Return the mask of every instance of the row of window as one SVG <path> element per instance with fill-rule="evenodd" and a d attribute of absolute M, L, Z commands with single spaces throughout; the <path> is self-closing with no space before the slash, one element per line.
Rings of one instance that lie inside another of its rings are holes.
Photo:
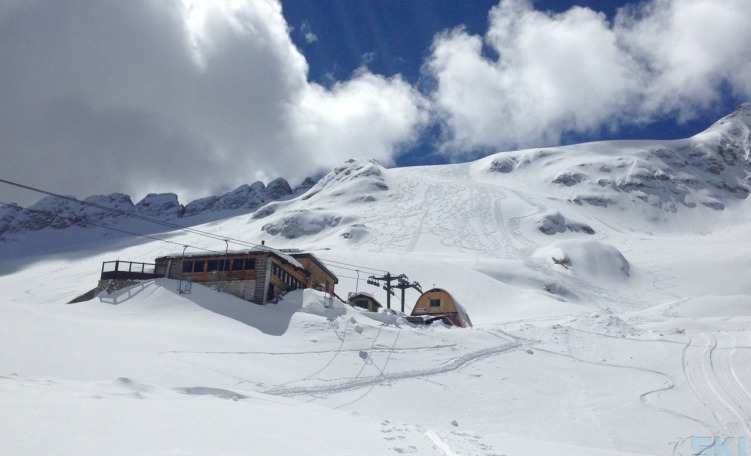
<path fill-rule="evenodd" d="M 305 288 L 305 285 L 275 263 L 272 263 L 272 273 L 279 278 L 292 289 Z"/>
<path fill-rule="evenodd" d="M 238 258 L 233 260 L 227 259 L 193 260 L 183 261 L 182 268 L 182 273 L 195 273 L 221 271 L 233 271 L 254 270 L 256 266 L 255 258 Z"/>

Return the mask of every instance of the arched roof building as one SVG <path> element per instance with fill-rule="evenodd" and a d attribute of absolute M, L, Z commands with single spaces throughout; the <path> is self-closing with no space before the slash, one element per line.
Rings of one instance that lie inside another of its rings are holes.
<path fill-rule="evenodd" d="M 424 322 L 428 323 L 440 319 L 447 323 L 462 327 L 471 327 L 472 323 L 465 309 L 456 301 L 452 295 L 445 290 L 438 288 L 434 288 L 423 293 L 418 299 L 412 311 L 412 317 L 420 317 Z"/>

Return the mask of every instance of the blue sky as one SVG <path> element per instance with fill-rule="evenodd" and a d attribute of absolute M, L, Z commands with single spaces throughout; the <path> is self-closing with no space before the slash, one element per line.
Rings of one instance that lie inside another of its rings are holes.
<path fill-rule="evenodd" d="M 351 157 L 375 158 L 387 166 L 461 162 L 495 152 L 604 139 L 682 138 L 695 134 L 751 97 L 751 2 L 744 0 L 648 0 L 638 2 L 510 0 L 200 0 L 104 2 L 97 0 L 32 0 L 0 3 L 0 139 L 3 163 L 0 177 L 80 197 L 115 192 L 129 193 L 136 201 L 151 192 L 176 192 L 182 202 L 282 176 L 295 185 L 310 175 L 321 175 Z M 0 186 L 0 202 L 31 203 L 38 196 Z"/>
<path fill-rule="evenodd" d="M 352 72 L 366 61 L 369 69 L 376 73 L 387 75 L 400 74 L 413 84 L 418 80 L 421 66 L 436 34 L 460 26 L 475 34 L 484 34 L 488 26 L 488 14 L 491 8 L 498 4 L 498 0 L 409 0 L 405 1 L 385 0 L 282 0 L 283 14 L 294 31 L 290 35 L 310 65 L 310 79 L 325 84 L 331 82 L 331 76 L 336 80 L 346 79 Z M 546 11 L 563 12 L 575 5 L 588 7 L 605 14 L 612 20 L 618 7 L 628 4 L 623 1 L 581 1 L 577 2 L 548 0 L 534 2 L 535 7 Z M 311 42 L 306 39 L 306 33 L 315 35 L 315 40 Z"/>
<path fill-rule="evenodd" d="M 296 0 L 282 0 L 284 15 L 292 28 L 291 37 L 310 65 L 309 78 L 325 86 L 347 78 L 360 67 L 365 66 L 374 73 L 390 76 L 398 74 L 411 84 L 418 86 L 431 84 L 420 72 L 436 34 L 461 26 L 470 34 L 483 35 L 489 29 L 488 12 L 500 2 L 496 0 L 417 0 L 405 1 L 383 0 L 320 0 L 316 1 Z M 677 114 L 660 116 L 644 123 L 624 124 L 613 130 L 605 128 L 584 132 L 573 131 L 564 133 L 555 144 L 539 144 L 540 146 L 612 139 L 676 139 L 688 137 L 701 131 L 745 100 L 723 91 L 722 96 L 715 104 L 687 119 L 679 119 Z M 607 21 L 613 22 L 619 9 L 635 3 L 626 1 L 572 1 L 538 0 L 533 2 L 535 9 L 552 14 L 562 14 L 574 7 L 583 7 L 605 15 Z M 398 165 L 418 165 L 450 162 L 451 157 L 434 154 L 437 131 L 427 130 L 420 142 L 395 159 Z M 470 158 L 484 154 L 478 152 L 466 157 Z"/>

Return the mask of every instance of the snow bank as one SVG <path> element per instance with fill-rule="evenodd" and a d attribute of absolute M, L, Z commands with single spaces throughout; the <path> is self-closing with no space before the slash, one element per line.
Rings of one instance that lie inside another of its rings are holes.
<path fill-rule="evenodd" d="M 631 274 L 631 265 L 619 250 L 614 247 L 598 241 L 562 240 L 551 244 L 536 251 L 534 256 L 543 260 L 560 272 L 567 272 L 578 277 L 591 279 L 598 282 L 621 282 L 628 279 Z"/>

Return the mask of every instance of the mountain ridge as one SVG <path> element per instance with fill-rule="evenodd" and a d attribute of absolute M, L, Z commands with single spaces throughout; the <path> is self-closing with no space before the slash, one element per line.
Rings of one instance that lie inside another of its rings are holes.
<path fill-rule="evenodd" d="M 592 234 L 595 230 L 579 216 L 568 214 L 573 206 L 602 208 L 615 207 L 620 210 L 635 211 L 651 220 L 668 220 L 667 215 L 697 208 L 707 208 L 718 213 L 735 202 L 746 200 L 751 190 L 751 103 L 745 103 L 703 131 L 689 138 L 676 140 L 602 141 L 565 146 L 501 152 L 465 164 L 386 169 L 374 160 L 350 159 L 316 182 L 309 178 L 294 191 L 282 177 L 266 184 L 259 182 L 241 186 L 225 194 L 197 199 L 183 206 L 175 193 L 149 194 L 135 205 L 127 194 L 91 195 L 80 205 L 74 201 L 49 196 L 26 209 L 13 205 L 0 207 L 0 240 L 8 235 L 50 228 L 58 229 L 102 223 L 112 225 L 132 214 L 163 220 L 180 220 L 181 224 L 191 226 L 224 218 L 249 214 L 252 220 L 265 219 L 260 231 L 272 236 L 294 239 L 334 229 L 346 238 L 354 240 L 364 235 L 364 224 L 360 213 L 342 214 L 342 207 L 351 204 L 364 205 L 387 201 L 394 196 L 389 192 L 400 184 L 393 179 L 403 170 L 418 169 L 438 172 L 446 167 L 467 167 L 467 178 L 489 183 L 502 181 L 504 185 L 527 187 L 536 182 L 545 193 L 536 196 L 558 201 L 562 204 L 541 216 L 538 223 L 541 233 L 552 234 L 569 231 Z"/>
<path fill-rule="evenodd" d="M 45 228 L 63 229 L 73 226 L 83 227 L 100 224 L 112 225 L 132 215 L 153 218 L 162 221 L 178 220 L 188 221 L 193 225 L 226 217 L 250 213 L 269 202 L 290 198 L 305 192 L 316 183 L 312 178 L 307 178 L 300 186 L 293 190 L 285 179 L 277 178 L 266 184 L 258 181 L 250 185 L 244 185 L 224 194 L 197 199 L 185 205 L 181 204 L 176 193 L 150 193 L 134 204 L 130 196 L 122 193 L 89 196 L 80 203 L 72 197 L 47 196 L 25 209 L 13 203 L 0 207 L 0 241 L 5 235 L 41 230 Z"/>

